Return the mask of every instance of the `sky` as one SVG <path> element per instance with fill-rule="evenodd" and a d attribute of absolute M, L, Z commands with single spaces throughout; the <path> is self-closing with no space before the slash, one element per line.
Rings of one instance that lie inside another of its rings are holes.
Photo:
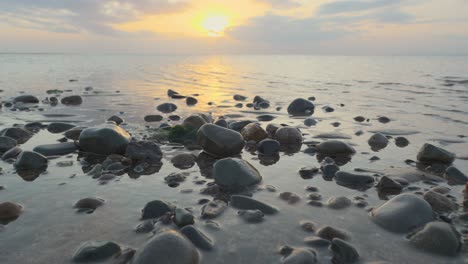
<path fill-rule="evenodd" d="M 0 52 L 91 53 L 140 53 L 163 54 L 303 54 L 368 55 L 468 55 L 468 0 L 275 0 L 45 0 L 0 0 Z"/>

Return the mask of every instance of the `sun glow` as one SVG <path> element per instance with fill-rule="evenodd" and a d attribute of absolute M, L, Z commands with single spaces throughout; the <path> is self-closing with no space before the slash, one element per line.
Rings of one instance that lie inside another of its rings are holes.
<path fill-rule="evenodd" d="M 224 32 L 230 24 L 230 18 L 224 15 L 211 15 L 206 17 L 200 22 L 200 24 L 201 28 L 210 36 L 215 37 L 219 37 L 224 35 Z"/>

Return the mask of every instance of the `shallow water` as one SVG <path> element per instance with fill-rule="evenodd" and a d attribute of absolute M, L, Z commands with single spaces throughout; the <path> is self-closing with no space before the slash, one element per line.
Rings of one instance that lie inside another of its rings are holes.
<path fill-rule="evenodd" d="M 351 136 L 346 141 L 354 145 L 358 153 L 341 170 L 351 171 L 356 168 L 368 168 L 380 171 L 393 167 L 412 167 L 405 163 L 406 158 L 416 160 L 416 153 L 423 143 L 429 142 L 456 153 L 459 158 L 453 164 L 462 171 L 468 174 L 468 133 L 468 57 L 342 57 L 320 56 L 157 56 L 29 55 L 0 55 L 0 87 L 2 100 L 19 95 L 21 91 L 43 98 L 47 97 L 46 89 L 72 90 L 63 94 L 81 94 L 85 101 L 78 107 L 40 105 L 44 111 L 13 111 L 3 108 L 0 117 L 0 130 L 15 123 L 67 121 L 86 126 L 102 123 L 111 115 L 120 114 L 129 124 L 124 127 L 139 137 L 145 126 L 158 127 L 159 123 L 145 123 L 142 118 L 148 114 L 158 114 L 155 107 L 162 102 L 173 102 L 180 108 L 173 113 L 185 117 L 194 112 L 210 113 L 214 116 L 229 114 L 243 115 L 236 120 L 254 120 L 260 112 L 277 116 L 271 123 L 282 123 L 300 127 L 307 141 L 322 141 L 314 136 L 326 132 L 338 132 Z M 197 165 L 189 169 L 190 175 L 178 188 L 169 188 L 163 180 L 170 172 L 179 171 L 168 160 L 178 151 L 166 146 L 163 150 L 165 157 L 163 166 L 157 174 L 132 179 L 126 176 L 104 185 L 84 175 L 75 154 L 50 161 L 48 171 L 32 182 L 24 182 L 8 163 L 0 163 L 4 173 L 0 177 L 0 184 L 7 188 L 0 191 L 0 201 L 14 201 L 25 206 L 24 214 L 0 231 L 0 263 L 69 263 L 73 252 L 82 242 L 90 240 L 112 240 L 137 249 L 148 239 L 148 235 L 135 233 L 133 229 L 139 222 L 140 210 L 147 202 L 157 199 L 170 201 L 182 207 L 193 207 L 195 215 L 200 216 L 199 198 L 212 198 L 198 193 L 205 185 L 195 185 L 192 180 L 203 178 Z M 468 256 L 463 254 L 456 258 L 445 258 L 415 250 L 407 242 L 404 235 L 388 232 L 369 221 L 367 210 L 353 206 L 342 210 L 307 206 L 305 185 L 318 186 L 324 202 L 331 196 L 346 196 L 350 198 L 367 194 L 368 209 L 385 202 L 377 197 L 375 187 L 363 192 L 342 187 L 331 181 L 326 181 L 319 175 L 307 180 L 302 179 L 297 172 L 300 167 L 319 166 L 318 158 L 302 153 L 282 154 L 278 162 L 270 166 L 263 166 L 256 156 L 244 151 L 242 157 L 252 163 L 263 176 L 262 185 L 274 185 L 278 191 L 257 190 L 253 197 L 281 208 L 279 214 L 265 217 L 265 221 L 259 224 L 246 224 L 237 214 L 237 210 L 230 208 L 214 221 L 220 222 L 221 230 L 214 230 L 204 225 L 204 219 L 197 218 L 197 226 L 215 240 L 215 251 L 202 253 L 202 263 L 280 263 L 278 248 L 283 245 L 304 246 L 303 239 L 310 235 L 300 228 L 299 220 L 312 220 L 320 226 L 329 225 L 346 230 L 351 236 L 350 242 L 358 249 L 362 262 L 384 260 L 394 263 L 463 263 Z M 305 127 L 301 118 L 289 118 L 285 109 L 294 98 L 315 96 L 317 126 Z M 392 139 L 385 149 L 373 153 L 366 141 L 376 130 L 392 136 L 403 134 L 411 143 L 405 148 L 398 148 Z M 256 111 L 250 108 L 235 108 L 234 93 L 249 96 L 249 103 L 256 94 L 272 102 L 271 108 Z M 90 196 L 103 197 L 107 203 L 92 214 L 77 214 L 72 206 L 77 200 Z M 42 131 L 24 145 L 22 149 L 31 149 L 40 144 L 55 143 L 61 136 Z M 166 94 L 167 89 L 173 89 L 184 95 L 197 94 L 198 104 L 193 107 L 186 106 L 184 100 L 169 99 Z M 297 193 L 303 198 L 298 204 L 290 205 L 278 198 L 278 194 L 285 191 Z M 323 263 L 329 263 L 330 253 L 327 249 L 319 249 L 319 256 Z M 75 166 L 62 168 L 54 165 L 61 160 L 75 160 Z M 462 202 L 461 186 L 457 186 L 449 193 Z M 375 120 L 380 116 L 388 116 L 392 121 L 384 125 Z M 357 123 L 352 118 L 359 115 L 369 118 L 369 122 Z M 326 105 L 336 108 L 333 113 L 325 113 L 321 108 Z M 194 189 L 193 193 L 181 193 L 180 189 Z M 381 160 L 371 162 L 368 158 L 377 155 Z M 432 186 L 422 183 L 417 183 L 423 190 Z M 86 86 L 92 86 L 95 92 L 85 92 Z M 365 132 L 360 136 L 353 135 L 358 129 Z M 340 127 L 332 127 L 332 122 L 341 122 Z"/>

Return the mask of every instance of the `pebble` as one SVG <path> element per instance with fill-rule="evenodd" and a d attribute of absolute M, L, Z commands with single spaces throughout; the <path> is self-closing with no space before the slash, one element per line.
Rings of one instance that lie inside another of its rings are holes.
<path fill-rule="evenodd" d="M 304 167 L 299 169 L 299 175 L 304 179 L 310 179 L 314 177 L 319 171 L 320 170 L 316 167 Z"/>
<path fill-rule="evenodd" d="M 36 152 L 30 151 L 24 151 L 19 154 L 19 155 L 14 165 L 17 170 L 44 170 L 47 168 L 48 162 L 47 158 L 40 154 Z"/>
<path fill-rule="evenodd" d="M 291 102 L 287 109 L 288 113 L 289 114 L 295 116 L 305 116 L 312 115 L 314 112 L 315 107 L 313 103 L 307 100 L 302 98 L 298 98 Z"/>
<path fill-rule="evenodd" d="M 409 140 L 404 137 L 396 137 L 395 140 L 395 145 L 398 147 L 403 148 L 409 145 Z"/>
<path fill-rule="evenodd" d="M 203 219 L 204 218 L 212 219 L 222 214 L 227 207 L 227 203 L 221 200 L 214 200 L 209 202 L 202 207 L 202 211 L 201 215 Z"/>
<path fill-rule="evenodd" d="M 455 158 L 455 155 L 441 148 L 440 148 L 428 143 L 425 143 L 421 148 L 418 153 L 417 156 L 417 160 L 421 162 L 426 163 L 432 164 L 433 163 L 440 163 L 449 164 L 453 162 Z"/>
<path fill-rule="evenodd" d="M 172 213 L 175 209 L 173 205 L 170 204 L 160 200 L 153 200 L 155 201 L 148 202 L 142 210 L 141 219 L 142 220 L 158 218 L 166 214 L 167 213 Z"/>
<path fill-rule="evenodd" d="M 282 263 L 285 264 L 314 264 L 318 263 L 317 257 L 317 253 L 312 249 L 308 248 L 295 248 L 297 249 L 293 249 L 291 253 L 287 256 L 283 258 Z"/>
<path fill-rule="evenodd" d="M 58 156 L 67 155 L 75 152 L 78 150 L 78 146 L 73 142 L 64 142 L 66 143 L 49 144 L 36 146 L 33 150 L 33 151 L 43 155 L 46 156 Z"/>
<path fill-rule="evenodd" d="M 17 142 L 15 139 L 8 137 L 4 136 L 0 136 L 0 153 L 2 154 L 17 146 Z"/>
<path fill-rule="evenodd" d="M 344 142 L 337 140 L 328 140 L 326 141 L 321 143 L 316 146 L 318 152 L 325 155 L 350 154 L 348 155 L 353 154 L 356 152 L 354 148 L 348 144 Z"/>
<path fill-rule="evenodd" d="M 264 139 L 257 144 L 257 150 L 259 154 L 266 156 L 273 156 L 278 154 L 280 150 L 280 144 L 277 140 L 269 139 Z"/>
<path fill-rule="evenodd" d="M 13 139 L 17 141 L 17 144 L 23 144 L 27 142 L 33 135 L 33 133 L 28 130 L 25 129 L 20 127 L 13 127 L 11 128 L 7 128 L 0 131 L 0 136 L 8 137 Z"/>
<path fill-rule="evenodd" d="M 343 171 L 339 171 L 335 173 L 335 179 L 337 184 L 346 187 L 353 189 L 362 190 L 366 189 L 370 187 L 371 187 L 374 182 L 374 177 L 367 175 L 365 175 L 355 174 Z"/>
<path fill-rule="evenodd" d="M 283 200 L 287 201 L 289 205 L 290 204 L 294 204 L 300 201 L 300 196 L 294 193 L 290 192 L 283 192 L 279 194 L 279 197 Z"/>
<path fill-rule="evenodd" d="M 18 96 L 13 99 L 13 103 L 18 104 L 16 103 L 31 104 L 37 104 L 39 103 L 39 99 L 36 97 L 32 95 L 22 95 Z"/>
<path fill-rule="evenodd" d="M 171 159 L 171 163 L 175 166 L 174 167 L 181 169 L 188 169 L 194 166 L 196 162 L 196 156 L 190 153 L 182 153 L 175 156 Z"/>
<path fill-rule="evenodd" d="M 355 263 L 357 262 L 359 258 L 359 254 L 355 248 L 349 243 L 343 240 L 338 238 L 334 238 L 331 243 L 330 249 L 332 252 L 332 263 L 337 264 L 350 264 Z"/>
<path fill-rule="evenodd" d="M 7 224 L 7 223 L 17 219 L 22 213 L 24 208 L 20 205 L 16 203 L 10 202 L 2 202 L 4 203 L 0 203 L 0 223 L 3 224 Z"/>
<path fill-rule="evenodd" d="M 163 120 L 163 116 L 159 115 L 147 115 L 144 117 L 144 121 L 147 122 L 159 122 Z"/>
<path fill-rule="evenodd" d="M 182 208 L 176 208 L 175 211 L 174 223 L 178 226 L 181 227 L 194 224 L 195 223 L 194 218 L 194 217 L 191 213 L 186 210 Z"/>
<path fill-rule="evenodd" d="M 125 122 L 124 119 L 121 118 L 121 117 L 114 115 L 110 117 L 106 120 L 108 121 L 112 121 L 116 123 L 114 124 L 120 125 Z"/>
<path fill-rule="evenodd" d="M 255 167 L 254 167 L 247 161 L 236 158 L 227 158 L 216 161 L 213 167 L 213 174 L 216 184 L 225 188 L 231 191 L 236 191 L 241 190 L 247 187 L 260 183 L 262 179 L 262 177 Z"/>
<path fill-rule="evenodd" d="M 78 95 L 71 95 L 73 96 L 68 96 L 64 97 L 61 99 L 61 103 L 64 105 L 72 106 L 81 105 L 83 101 L 82 97 Z"/>
<path fill-rule="evenodd" d="M 177 106 L 175 104 L 171 103 L 164 103 L 157 106 L 157 110 L 163 113 L 171 113 L 177 110 Z"/>
<path fill-rule="evenodd" d="M 380 133 L 375 133 L 369 138 L 368 143 L 372 150 L 374 151 L 378 151 L 385 148 L 388 144 L 389 141 L 388 140 L 386 136 Z"/>
<path fill-rule="evenodd" d="M 264 203 L 246 196 L 236 195 L 232 195 L 231 198 L 231 202 L 230 204 L 232 207 L 244 210 L 255 210 L 257 209 L 261 211 L 265 214 L 274 214 L 278 212 L 279 210 L 271 205 Z"/>
<path fill-rule="evenodd" d="M 282 127 L 275 131 L 275 138 L 281 145 L 285 144 L 286 145 L 290 145 L 301 144 L 303 140 L 302 135 L 299 129 L 292 127 Z"/>
<path fill-rule="evenodd" d="M 456 167 L 450 166 L 445 170 L 444 177 L 448 182 L 448 184 L 453 185 L 463 185 L 467 183 L 468 181 L 468 176 L 467 176 L 462 172 L 458 169 Z"/>
<path fill-rule="evenodd" d="M 131 141 L 127 146 L 125 152 L 125 156 L 130 159 L 139 163 L 144 162 L 151 164 L 159 163 L 162 158 L 162 152 L 160 148 L 156 143 L 149 141 Z"/>
<path fill-rule="evenodd" d="M 331 197 L 327 202 L 327 206 L 332 209 L 343 209 L 349 207 L 352 203 L 350 199 L 346 197 L 342 196 L 338 197 Z"/>
<path fill-rule="evenodd" d="M 243 138 L 241 134 L 235 131 L 211 124 L 205 124 L 198 130 L 197 137 L 197 143 L 208 153 L 220 157 L 227 157 L 237 155 L 241 152 L 245 144 Z"/>
<path fill-rule="evenodd" d="M 196 98 L 192 97 L 187 97 L 186 100 L 186 104 L 189 106 L 193 106 L 197 104 L 198 102 L 198 100 Z"/>
<path fill-rule="evenodd" d="M 303 220 L 299 222 L 300 226 L 304 231 L 312 233 L 315 232 L 316 228 L 316 223 L 311 221 Z"/>
<path fill-rule="evenodd" d="M 317 119 L 312 118 L 306 118 L 304 121 L 304 125 L 309 126 L 307 127 L 314 126 L 318 123 L 316 120 Z"/>
<path fill-rule="evenodd" d="M 434 211 L 438 213 L 448 213 L 457 210 L 458 207 L 457 204 L 445 196 L 441 194 L 431 190 L 424 193 L 423 197 L 431 206 L 433 210 Z"/>
<path fill-rule="evenodd" d="M 102 205 L 104 205 L 105 201 L 104 199 L 93 197 L 89 197 L 81 199 L 75 203 L 73 207 L 77 209 L 81 212 L 81 211 L 86 212 L 92 212 Z"/>
<path fill-rule="evenodd" d="M 416 247 L 429 253 L 437 254 L 447 256 L 456 256 L 460 251 L 462 247 L 461 239 L 461 235 L 456 231 L 456 229 L 449 224 L 444 222 L 431 222 L 424 226 L 424 228 L 409 236 L 410 243 Z"/>
<path fill-rule="evenodd" d="M 320 237 L 327 240 L 331 241 L 336 238 L 347 240 L 349 239 L 349 234 L 348 234 L 344 231 L 340 229 L 335 228 L 330 226 L 324 226 L 317 230 L 316 234 Z"/>
<path fill-rule="evenodd" d="M 431 205 L 423 199 L 413 194 L 403 193 L 394 197 L 379 207 L 372 210 L 370 214 L 371 219 L 377 224 L 390 231 L 401 233 L 410 231 L 415 228 L 419 227 L 433 220 L 433 211 Z"/>
<path fill-rule="evenodd" d="M 212 250 L 214 248 L 214 244 L 213 239 L 212 239 L 200 230 L 195 227 L 195 226 L 191 225 L 187 225 L 180 229 L 181 234 L 182 234 L 190 240 L 197 248 L 208 251 Z"/>
<path fill-rule="evenodd" d="M 310 236 L 305 238 L 304 239 L 304 243 L 308 245 L 308 246 L 317 247 L 328 247 L 331 243 L 330 241 L 319 237 L 314 236 Z"/>
<path fill-rule="evenodd" d="M 253 209 L 255 210 L 242 210 L 238 211 L 238 215 L 242 218 L 247 222 L 252 223 L 257 223 L 263 221 L 264 213 L 261 211 L 257 209 Z"/>
<path fill-rule="evenodd" d="M 198 252 L 191 242 L 178 232 L 170 230 L 163 230 L 154 236 L 140 249 L 136 252 L 132 264 L 153 264 L 156 260 L 158 264 L 196 264 L 200 263 L 199 254 Z"/>
<path fill-rule="evenodd" d="M 108 259 L 120 253 L 121 249 L 119 245 L 114 242 L 94 241 L 89 241 L 82 244 L 73 255 L 72 260 L 75 262 L 92 262 L 103 261 Z"/>
<path fill-rule="evenodd" d="M 255 123 L 251 123 L 242 128 L 241 133 L 245 141 L 250 141 L 259 142 L 266 138 L 268 136 L 265 130 L 259 125 Z"/>

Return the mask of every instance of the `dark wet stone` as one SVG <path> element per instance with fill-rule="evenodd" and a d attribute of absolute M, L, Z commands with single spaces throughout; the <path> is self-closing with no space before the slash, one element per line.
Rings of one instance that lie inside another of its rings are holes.
<path fill-rule="evenodd" d="M 272 206 L 246 196 L 236 195 L 232 195 L 231 197 L 231 201 L 230 205 L 233 207 L 244 210 L 255 210 L 257 209 L 261 211 L 265 214 L 274 214 L 278 212 L 278 209 Z"/>
<path fill-rule="evenodd" d="M 191 242 L 178 232 L 170 230 L 163 230 L 151 238 L 135 255 L 132 264 L 152 264 L 156 263 L 161 264 L 196 264 L 200 263 L 198 252 Z"/>
<path fill-rule="evenodd" d="M 282 145 L 290 145 L 301 144 L 303 140 L 302 135 L 299 129 L 292 127 L 281 127 L 276 131 L 275 135 L 275 139 Z"/>
<path fill-rule="evenodd" d="M 116 123 L 118 125 L 119 125 L 125 122 L 124 119 L 121 118 L 121 117 L 114 115 L 112 116 L 106 120 L 108 121 L 112 121 Z"/>
<path fill-rule="evenodd" d="M 312 200 L 313 201 L 318 201 L 322 199 L 322 195 L 321 195 L 318 193 L 313 193 L 308 195 L 308 199 Z"/>
<path fill-rule="evenodd" d="M 228 128 L 236 131 L 239 132 L 245 127 L 249 124 L 253 123 L 253 121 L 247 120 L 242 120 L 244 121 L 231 122 L 229 123 Z"/>
<path fill-rule="evenodd" d="M 336 110 L 332 107 L 328 106 L 324 106 L 323 105 L 322 110 L 327 113 L 333 112 Z"/>
<path fill-rule="evenodd" d="M 314 176 L 319 172 L 319 169 L 316 167 L 304 167 L 300 169 L 299 170 L 299 175 L 304 179 L 310 179 Z"/>
<path fill-rule="evenodd" d="M 311 236 L 309 237 L 304 238 L 304 243 L 308 245 L 308 246 L 315 247 L 327 247 L 329 246 L 331 242 L 330 241 L 319 237 Z"/>
<path fill-rule="evenodd" d="M 197 248 L 208 251 L 212 250 L 214 248 L 214 244 L 213 240 L 201 231 L 192 225 L 187 225 L 180 229 L 181 234 L 182 234 L 190 240 Z"/>
<path fill-rule="evenodd" d="M 194 224 L 195 223 L 194 218 L 194 217 L 191 213 L 186 210 L 182 208 L 176 208 L 175 211 L 174 222 L 177 226 L 181 227 Z"/>
<path fill-rule="evenodd" d="M 266 138 L 268 136 L 265 130 L 259 125 L 255 123 L 251 123 L 242 128 L 241 133 L 245 141 L 252 141 L 259 142 Z"/>
<path fill-rule="evenodd" d="M 317 135 L 314 136 L 314 138 L 329 139 L 351 139 L 351 136 L 348 135 L 343 133 L 337 132 L 329 132 L 327 133 L 321 133 Z"/>
<path fill-rule="evenodd" d="M 389 193 L 391 194 L 400 193 L 403 187 L 404 186 L 397 181 L 393 179 L 386 176 L 382 176 L 376 186 L 377 187 L 379 191 Z"/>
<path fill-rule="evenodd" d="M 216 217 L 223 213 L 224 211 L 227 207 L 227 203 L 221 200 L 214 200 L 209 202 L 202 207 L 202 211 L 201 215 L 204 219 L 205 218 L 211 219 Z"/>
<path fill-rule="evenodd" d="M 299 98 L 297 99 L 296 99 L 289 105 L 287 110 L 290 115 L 297 116 L 305 116 L 312 115 L 314 112 L 315 107 L 313 103 L 305 99 Z"/>
<path fill-rule="evenodd" d="M 78 95 L 71 95 L 73 96 L 68 96 L 64 97 L 61 99 L 61 103 L 64 105 L 81 105 L 83 101 L 82 97 Z"/>
<path fill-rule="evenodd" d="M 75 203 L 73 207 L 80 210 L 89 210 L 93 211 L 97 209 L 99 207 L 103 205 L 104 205 L 105 201 L 104 199 L 93 197 L 89 197 L 81 199 Z"/>
<path fill-rule="evenodd" d="M 455 158 L 455 155 L 441 148 L 440 148 L 428 143 L 425 143 L 419 151 L 417 157 L 418 161 L 431 164 L 434 163 L 442 163 L 449 164 L 453 162 Z"/>
<path fill-rule="evenodd" d="M 234 158 L 226 158 L 218 161 L 214 164 L 214 168 L 213 173 L 215 182 L 219 185 L 231 191 L 241 190 L 246 187 L 257 184 L 262 180 L 262 176 L 260 174 L 251 164 L 246 161 L 240 159 Z"/>
<path fill-rule="evenodd" d="M 171 97 L 175 95 L 176 95 L 180 94 L 178 92 L 171 89 L 168 89 L 167 94 L 170 98 Z"/>
<path fill-rule="evenodd" d="M 384 123 L 385 124 L 390 122 L 391 121 L 390 118 L 389 118 L 385 116 L 382 116 L 377 119 L 380 123 Z"/>
<path fill-rule="evenodd" d="M 266 115 L 261 115 L 257 116 L 257 120 L 262 122 L 266 122 L 274 120 L 276 117 L 272 115 L 264 114 Z"/>
<path fill-rule="evenodd" d="M 433 211 L 430 204 L 423 199 L 413 194 L 404 193 L 396 196 L 379 207 L 376 208 L 371 211 L 370 216 L 373 221 L 382 227 L 390 231 L 397 232 L 407 232 L 419 227 L 433 220 Z"/>
<path fill-rule="evenodd" d="M 30 95 L 22 95 L 14 98 L 13 102 L 16 104 L 16 103 L 31 104 L 37 104 L 39 103 L 39 99 L 37 97 Z"/>
<path fill-rule="evenodd" d="M 457 210 L 458 207 L 457 204 L 450 199 L 445 196 L 441 194 L 431 190 L 431 191 L 426 192 L 423 197 L 431 206 L 433 210 L 434 211 L 438 213 L 448 213 Z"/>
<path fill-rule="evenodd" d="M 17 142 L 15 139 L 8 137 L 4 136 L 0 136 L 0 153 L 4 153 L 17 146 Z"/>
<path fill-rule="evenodd" d="M 33 133 L 28 130 L 18 127 L 10 127 L 12 128 L 7 128 L 0 131 L 0 136 L 3 136 L 12 138 L 16 140 L 18 144 L 22 144 L 28 141 L 33 135 Z"/>
<path fill-rule="evenodd" d="M 239 101 L 245 101 L 248 97 L 240 95 L 234 95 L 233 98 L 234 100 Z"/>
<path fill-rule="evenodd" d="M 321 170 L 324 177 L 330 179 L 334 177 L 336 173 L 337 172 L 338 172 L 340 168 L 335 164 L 326 164 L 321 167 Z"/>
<path fill-rule="evenodd" d="M 342 124 L 339 122 L 334 122 L 330 124 L 334 127 L 338 127 Z"/>
<path fill-rule="evenodd" d="M 155 201 L 148 202 L 142 210 L 141 220 L 142 219 L 143 220 L 155 218 L 158 218 L 166 214 L 166 213 L 173 212 L 175 208 L 174 207 L 174 206 L 170 204 L 160 200 L 153 200 Z"/>
<path fill-rule="evenodd" d="M 258 153 L 267 156 L 272 156 L 278 154 L 280 150 L 280 144 L 277 140 L 269 139 L 264 139 L 257 144 L 257 149 Z"/>
<path fill-rule="evenodd" d="M 409 140 L 404 137 L 396 137 L 395 140 L 395 144 L 396 146 L 401 148 L 405 147 L 409 145 Z"/>
<path fill-rule="evenodd" d="M 198 100 L 196 98 L 192 97 L 187 97 L 186 100 L 186 104 L 190 106 L 196 105 L 198 102 Z"/>
<path fill-rule="evenodd" d="M 125 156 L 130 159 L 135 161 L 142 162 L 147 162 L 151 164 L 159 163 L 162 157 L 162 153 L 160 147 L 156 143 L 149 141 L 132 141 L 126 146 Z"/>
<path fill-rule="evenodd" d="M 65 137 L 72 140 L 79 140 L 79 137 L 82 131 L 88 127 L 75 127 L 68 130 L 64 133 L 64 135 Z"/>
<path fill-rule="evenodd" d="M 283 258 L 282 263 L 285 264 L 314 264 L 318 263 L 317 257 L 317 253 L 312 249 L 308 248 L 294 248 L 290 254 Z"/>
<path fill-rule="evenodd" d="M 317 123 L 316 119 L 312 118 L 306 118 L 304 121 L 304 125 L 311 127 L 309 126 L 315 126 L 318 122 Z"/>
<path fill-rule="evenodd" d="M 41 154 L 45 156 L 57 156 L 66 155 L 74 152 L 78 150 L 78 148 L 74 142 L 66 142 L 64 143 L 51 144 L 45 145 L 41 145 L 37 146 L 32 150 L 34 151 Z"/>
<path fill-rule="evenodd" d="M 409 236 L 410 243 L 416 247 L 427 252 L 447 256 L 456 256 L 460 251 L 462 247 L 461 239 L 461 235 L 457 232 L 455 228 L 448 224 L 444 222 L 429 222 L 424 228 Z"/>
<path fill-rule="evenodd" d="M 75 125 L 67 123 L 57 122 L 53 122 L 55 123 L 51 123 L 47 126 L 47 130 L 51 133 L 61 133 L 71 129 L 75 127 Z"/>
<path fill-rule="evenodd" d="M 365 117 L 361 116 L 358 116 L 354 117 L 354 120 L 357 122 L 364 122 L 366 120 Z"/>
<path fill-rule="evenodd" d="M 268 124 L 266 128 L 266 131 L 268 135 L 270 138 L 274 138 L 277 131 L 280 127 L 279 125 L 273 124 Z"/>
<path fill-rule="evenodd" d="M 191 153 L 182 153 L 175 156 L 171 159 L 171 163 L 175 166 L 174 167 L 181 169 L 188 169 L 194 166 L 196 162 L 197 157 Z"/>
<path fill-rule="evenodd" d="M 356 263 L 359 259 L 359 254 L 355 248 L 349 243 L 343 240 L 338 238 L 334 238 L 331 243 L 330 249 L 332 252 L 332 263 L 335 264 L 347 264 Z"/>
<path fill-rule="evenodd" d="M 163 113 L 171 113 L 177 110 L 177 106 L 175 104 L 169 103 L 164 103 L 157 106 L 157 110 Z"/>
<path fill-rule="evenodd" d="M 370 137 L 368 141 L 369 146 L 370 146 L 373 151 L 377 151 L 383 149 L 387 146 L 389 141 L 388 140 L 386 136 L 380 133 L 376 133 Z"/>
<path fill-rule="evenodd" d="M 346 197 L 342 196 L 338 197 L 331 197 L 327 202 L 327 206 L 332 209 L 343 209 L 348 207 L 351 206 L 352 203 L 350 199 Z"/>
<path fill-rule="evenodd" d="M 24 125 L 24 127 L 25 129 L 30 131 L 34 133 L 36 133 L 40 131 L 42 129 L 48 126 L 46 125 L 45 125 L 40 122 L 31 122 Z"/>
<path fill-rule="evenodd" d="M 204 125 L 211 122 L 211 118 L 209 116 L 202 114 L 195 114 L 191 115 L 185 119 L 184 118 L 183 125 L 185 127 L 192 128 L 196 130 L 197 130 Z"/>
<path fill-rule="evenodd" d="M 163 120 L 163 116 L 159 115 L 147 115 L 144 117 L 144 121 L 147 122 L 159 122 Z"/>
<path fill-rule="evenodd" d="M 148 233 L 154 230 L 154 226 L 156 222 L 156 220 L 152 219 L 148 219 L 138 224 L 135 228 L 135 232 L 138 233 Z"/>
<path fill-rule="evenodd" d="M 241 134 L 235 131 L 230 130 L 222 127 L 211 124 L 205 124 L 198 130 L 197 137 L 197 143 L 208 153 L 219 157 L 223 157 L 234 156 L 240 153 L 245 145 L 244 140 Z"/>
<path fill-rule="evenodd" d="M 34 170 L 43 169 L 47 168 L 48 163 L 47 158 L 40 154 L 36 152 L 28 151 L 23 151 L 18 157 L 15 163 L 15 166 L 16 170 Z"/>
<path fill-rule="evenodd" d="M 217 120 L 216 120 L 214 124 L 222 127 L 227 128 L 228 126 L 228 124 L 226 120 L 224 119 L 219 119 Z"/>
<path fill-rule="evenodd" d="M 103 261 L 110 258 L 115 255 L 116 255 L 122 251 L 119 245 L 113 242 L 89 241 L 82 244 L 73 255 L 72 260 L 75 262 L 90 262 Z"/>
<path fill-rule="evenodd" d="M 1 157 L 1 160 L 6 161 L 6 160 L 14 158 L 18 156 L 22 151 L 22 149 L 18 147 L 15 147 L 11 149 L 4 153 L 3 154 Z"/>
<path fill-rule="evenodd" d="M 238 215 L 247 222 L 252 223 L 258 223 L 263 221 L 264 213 L 261 211 L 257 209 L 253 210 L 242 210 L 238 211 Z"/>
<path fill-rule="evenodd" d="M 337 184 L 348 188 L 362 190 L 371 187 L 374 182 L 374 177 L 367 175 L 365 175 L 355 174 L 343 171 L 339 171 L 335 173 L 335 180 Z"/>
<path fill-rule="evenodd" d="M 311 233 L 315 232 L 316 228 L 316 223 L 315 223 L 311 221 L 300 221 L 300 225 L 303 230 L 307 232 L 311 232 Z"/>
<path fill-rule="evenodd" d="M 118 126 L 110 124 L 106 124 L 98 126 L 89 128 L 82 131 L 80 135 L 79 142 L 79 146 L 82 151 L 103 155 L 108 155 L 116 153 L 119 154 L 124 153 L 131 138 L 131 137 L 125 130 Z"/>
<path fill-rule="evenodd" d="M 354 148 L 348 144 L 344 142 L 337 140 L 328 140 L 323 142 L 316 146 L 318 152 L 322 153 L 320 154 L 331 155 L 344 154 L 349 155 L 353 154 L 356 152 Z"/>
<path fill-rule="evenodd" d="M 343 230 L 339 229 L 329 226 L 324 226 L 317 230 L 317 236 L 318 236 L 324 239 L 330 240 L 330 241 L 336 238 L 342 239 L 345 240 L 349 239 L 349 234 Z"/>
<path fill-rule="evenodd" d="M 451 185 L 462 185 L 468 182 L 468 176 L 467 176 L 462 172 L 458 169 L 455 167 L 451 166 L 447 168 L 444 174 L 444 178 L 447 179 L 448 183 Z"/>
<path fill-rule="evenodd" d="M 15 220 L 22 214 L 23 210 L 23 206 L 20 205 L 12 202 L 2 202 L 4 203 L 0 203 L 0 224 L 7 224 L 10 222 Z"/>

